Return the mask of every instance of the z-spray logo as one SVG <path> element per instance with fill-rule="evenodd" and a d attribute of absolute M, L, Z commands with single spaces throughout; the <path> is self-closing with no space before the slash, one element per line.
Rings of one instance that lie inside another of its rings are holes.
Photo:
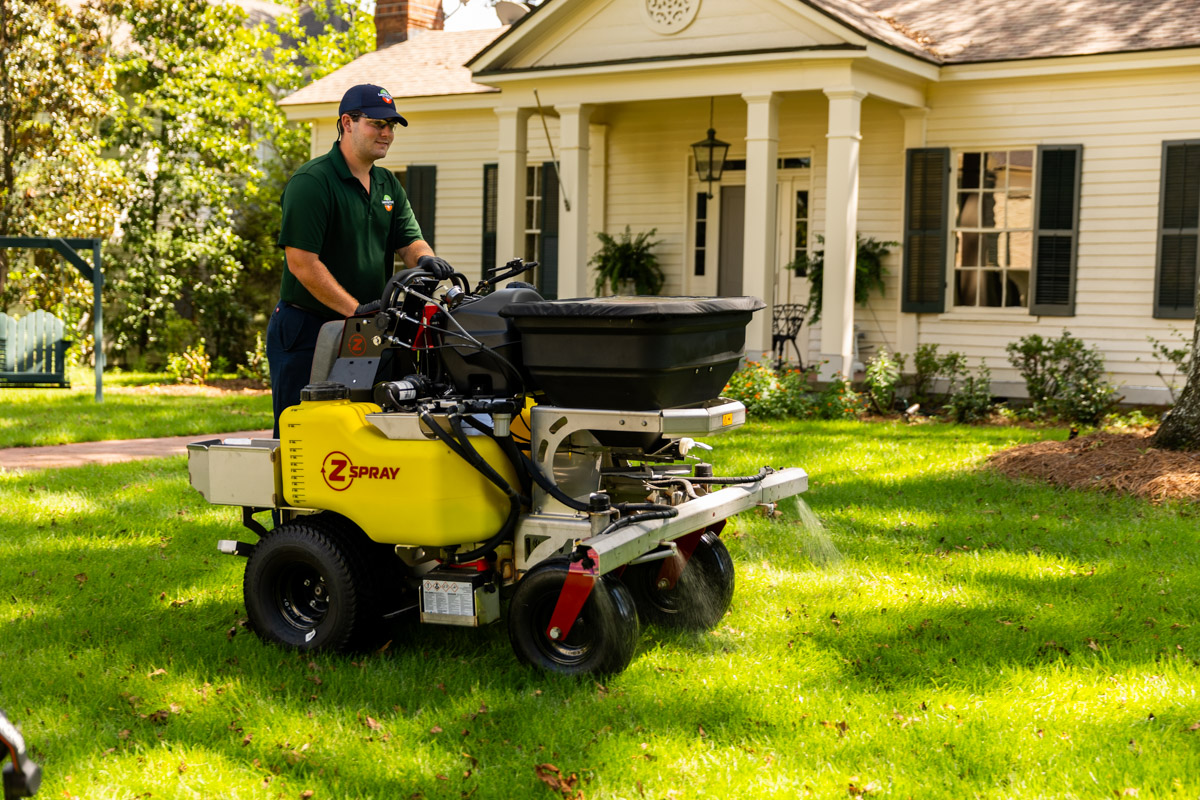
<path fill-rule="evenodd" d="M 368 480 L 395 480 L 401 468 L 373 466 L 357 466 L 353 464 L 349 456 L 339 451 L 335 451 L 328 454 L 324 459 L 321 470 L 323 479 L 329 488 L 335 491 L 346 491 L 357 477 Z"/>

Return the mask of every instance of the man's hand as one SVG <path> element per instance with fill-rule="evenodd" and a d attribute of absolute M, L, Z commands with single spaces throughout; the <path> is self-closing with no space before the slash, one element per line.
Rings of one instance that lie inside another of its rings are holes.
<path fill-rule="evenodd" d="M 435 255 L 424 255 L 419 258 L 417 262 L 417 267 L 430 273 L 434 277 L 439 280 L 444 280 L 449 278 L 456 272 L 449 263 Z"/>
<path fill-rule="evenodd" d="M 374 300 L 367 303 L 359 304 L 356 309 L 353 316 L 359 316 L 376 313 L 381 309 L 381 300 Z"/>

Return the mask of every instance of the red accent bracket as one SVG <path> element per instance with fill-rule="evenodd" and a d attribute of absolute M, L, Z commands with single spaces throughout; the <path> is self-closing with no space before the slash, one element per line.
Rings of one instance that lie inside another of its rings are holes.
<path fill-rule="evenodd" d="M 546 631 L 546 637 L 556 641 L 562 641 L 569 633 L 599 577 L 598 557 L 594 550 L 589 549 L 585 557 L 579 560 L 571 562 L 565 581 Z M 551 633 L 557 629 L 557 635 Z"/>
<path fill-rule="evenodd" d="M 724 528 L 727 521 L 723 519 L 702 529 L 687 534 L 674 540 L 678 550 L 678 556 L 663 559 L 661 568 L 656 579 L 656 585 L 663 589 L 674 589 L 682 573 L 705 532 L 712 532 L 718 536 Z"/>

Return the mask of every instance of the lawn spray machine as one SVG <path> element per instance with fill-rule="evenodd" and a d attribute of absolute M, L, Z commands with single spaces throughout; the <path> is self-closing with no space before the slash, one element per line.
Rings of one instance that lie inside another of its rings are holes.
<path fill-rule="evenodd" d="M 619 297 L 547 301 L 525 282 L 494 288 L 537 265 L 516 260 L 488 274 L 473 291 L 461 273 L 438 296 L 439 282 L 421 270 L 406 270 L 391 277 L 377 312 L 326 324 L 320 333 L 311 378 L 299 404 L 282 412 L 279 440 L 209 440 L 188 445 L 190 482 L 211 503 L 242 507 L 242 523 L 259 537 L 257 543 L 223 540 L 221 551 L 247 557 L 243 594 L 251 627 L 264 640 L 299 650 L 344 650 L 369 646 L 390 618 L 415 610 L 423 623 L 476 627 L 499 620 L 504 594 L 511 643 L 520 660 L 556 673 L 611 674 L 627 667 L 639 638 L 639 620 L 700 631 L 714 627 L 728 610 L 734 588 L 734 565 L 719 535 L 729 516 L 799 494 L 808 488 L 804 470 L 764 468 L 753 476 L 719 477 L 695 454 L 711 449 L 699 440 L 743 425 L 746 408 L 719 395 L 741 358 L 747 322 L 764 305 L 755 298 Z M 269 532 L 254 516 L 270 509 L 281 523 Z"/>

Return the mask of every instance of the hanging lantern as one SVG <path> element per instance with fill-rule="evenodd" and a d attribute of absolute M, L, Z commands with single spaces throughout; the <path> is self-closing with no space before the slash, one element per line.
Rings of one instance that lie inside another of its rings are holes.
<path fill-rule="evenodd" d="M 710 97 L 710 125 L 705 139 L 692 144 L 697 172 L 699 179 L 708 183 L 707 198 L 713 198 L 712 186 L 713 182 L 720 182 L 730 144 L 716 138 L 713 123 L 713 102 Z"/>

